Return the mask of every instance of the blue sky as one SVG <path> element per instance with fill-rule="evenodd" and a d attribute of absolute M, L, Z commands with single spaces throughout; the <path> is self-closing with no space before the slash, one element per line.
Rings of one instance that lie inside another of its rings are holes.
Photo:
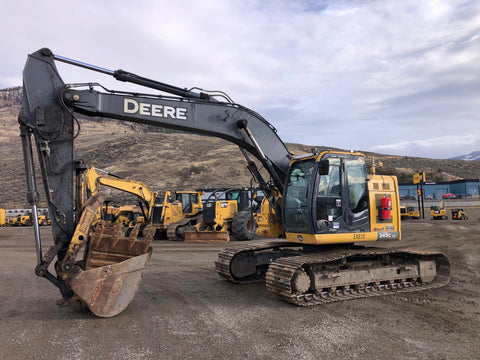
<path fill-rule="evenodd" d="M 480 2 L 431 0 L 325 1 L 204 0 L 200 1 L 68 1 L 3 0 L 0 4 L 3 30 L 9 29 L 9 35 L 0 36 L 1 49 L 0 88 L 21 85 L 21 74 L 27 54 L 48 46 L 54 53 L 110 69 L 122 69 L 180 87 L 195 87 L 225 91 L 233 100 L 258 112 L 277 128 L 280 136 L 285 142 L 412 156 L 447 158 L 480 150 Z M 99 82 L 113 89 L 129 89 L 107 76 L 60 64 L 59 69 L 65 82 Z"/>

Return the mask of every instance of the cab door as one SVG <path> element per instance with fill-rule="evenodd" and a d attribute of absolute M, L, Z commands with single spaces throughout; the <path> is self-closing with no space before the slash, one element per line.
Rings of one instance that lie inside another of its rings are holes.
<path fill-rule="evenodd" d="M 343 163 L 341 158 L 327 156 L 324 160 L 328 160 L 328 174 L 320 175 L 316 187 L 316 193 L 314 199 L 314 211 L 316 222 L 316 232 L 322 233 L 333 230 L 339 229 L 343 211 L 342 212 L 343 202 L 343 185 L 345 181 L 343 171 Z"/>
<path fill-rule="evenodd" d="M 326 233 L 360 231 L 368 231 L 369 227 L 369 220 L 367 183 L 365 162 L 363 156 L 350 155 L 344 154 L 326 154 L 322 160 L 328 160 L 329 166 L 328 174 L 319 175 L 316 187 L 316 192 L 313 200 L 315 225 L 315 233 Z"/>

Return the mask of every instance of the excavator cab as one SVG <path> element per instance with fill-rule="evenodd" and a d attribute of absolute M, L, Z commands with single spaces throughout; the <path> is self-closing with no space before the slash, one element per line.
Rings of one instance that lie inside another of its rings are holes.
<path fill-rule="evenodd" d="M 379 199 L 370 200 L 367 179 L 367 173 L 364 156 L 359 153 L 326 152 L 315 154 L 292 161 L 285 190 L 283 221 L 287 238 L 296 242 L 309 242 L 313 243 L 328 242 L 332 234 L 370 233 L 370 216 L 385 223 L 390 221 L 392 225 L 387 230 L 392 232 L 391 237 L 398 238 L 398 220 L 396 215 L 389 219 L 380 219 L 381 215 L 377 210 L 377 205 L 380 206 Z M 398 205 L 398 195 L 394 191 L 391 195 Z M 370 202 L 374 205 L 374 211 L 370 211 Z"/>

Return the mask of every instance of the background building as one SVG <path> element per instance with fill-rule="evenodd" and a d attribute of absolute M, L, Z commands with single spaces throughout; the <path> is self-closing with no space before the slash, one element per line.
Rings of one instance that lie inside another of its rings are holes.
<path fill-rule="evenodd" d="M 447 182 L 428 182 L 423 184 L 424 199 L 442 199 L 442 196 L 448 194 L 454 194 L 456 198 L 475 197 L 480 197 L 480 179 L 462 179 L 464 180 L 459 180 Z M 412 183 L 401 183 L 399 186 L 399 190 L 400 198 L 406 200 L 412 200 L 417 199 L 417 185 Z"/>

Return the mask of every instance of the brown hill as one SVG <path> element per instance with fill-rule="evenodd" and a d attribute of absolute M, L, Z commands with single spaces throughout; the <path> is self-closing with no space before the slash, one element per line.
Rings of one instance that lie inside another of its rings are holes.
<path fill-rule="evenodd" d="M 204 188 L 246 186 L 250 184 L 251 177 L 246 167 L 246 162 L 236 145 L 220 139 L 191 134 L 164 132 L 160 129 L 150 129 L 145 126 L 124 123 L 120 121 L 96 119 L 96 121 L 81 120 L 81 132 L 75 143 L 78 156 L 87 164 L 106 170 L 124 177 L 144 182 L 150 189 L 159 191 Z M 15 208 L 27 206 L 25 174 L 17 118 L 20 108 L 20 88 L 0 91 L 0 186 L 0 208 Z M 376 162 L 382 161 L 384 166 L 377 169 L 377 173 L 385 173 L 397 175 L 400 181 L 410 181 L 412 175 L 420 170 L 426 171 L 428 181 L 452 180 L 463 178 L 478 178 L 480 174 L 480 162 L 455 160 L 439 160 L 411 157 L 404 157 L 366 153 L 369 163 L 373 154 Z M 296 144 L 286 144 L 290 151 L 297 155 L 309 152 L 312 146 Z M 316 143 L 317 148 L 323 148 Z"/>

